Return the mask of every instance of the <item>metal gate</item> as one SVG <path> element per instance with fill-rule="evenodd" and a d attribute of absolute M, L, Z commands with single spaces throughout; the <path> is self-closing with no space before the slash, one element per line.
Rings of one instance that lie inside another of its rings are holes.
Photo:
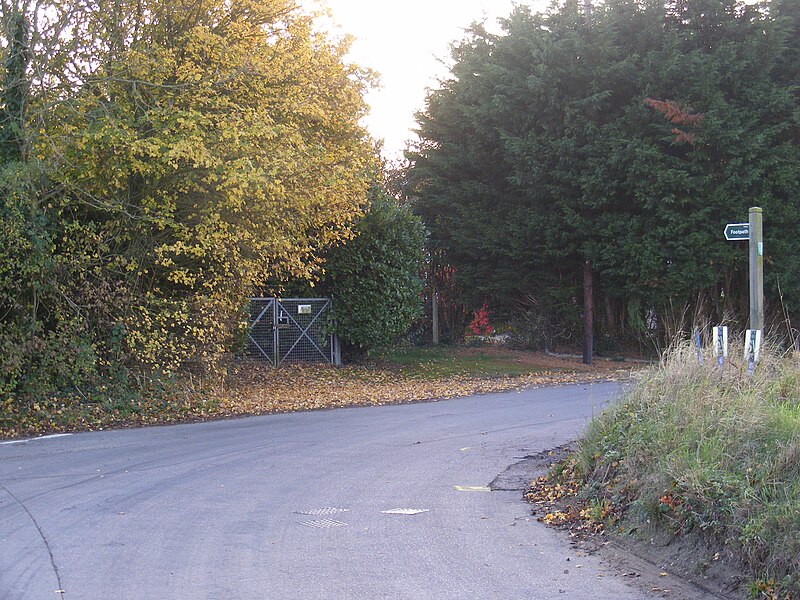
<path fill-rule="evenodd" d="M 328 322 L 331 300 L 326 298 L 292 298 L 288 299 L 268 298 L 250 298 L 250 320 L 247 343 L 247 355 L 254 359 L 268 361 L 276 366 L 286 362 L 323 362 L 339 365 L 341 361 L 338 339 L 329 331 Z"/>

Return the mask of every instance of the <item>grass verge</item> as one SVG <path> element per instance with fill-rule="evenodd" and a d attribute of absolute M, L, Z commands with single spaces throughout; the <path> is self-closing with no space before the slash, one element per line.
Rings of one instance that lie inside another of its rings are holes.
<path fill-rule="evenodd" d="M 375 353 L 373 357 L 379 364 L 397 367 L 406 376 L 423 379 L 437 379 L 454 376 L 493 377 L 518 377 L 541 371 L 548 370 L 541 364 L 531 363 L 527 358 L 531 353 L 517 352 L 501 348 L 457 348 L 442 346 L 432 347 L 399 347 L 381 350 Z M 558 371 L 558 365 L 550 365 L 550 371 Z M 569 365 L 564 365 L 563 370 L 575 370 Z"/>
<path fill-rule="evenodd" d="M 620 525 L 629 529 L 644 526 L 664 530 L 677 537 L 701 539 L 716 561 L 722 553 L 735 557 L 748 573 L 753 597 L 800 598 L 800 365 L 797 358 L 765 355 L 752 377 L 742 365 L 728 364 L 723 369 L 699 364 L 694 348 L 687 346 L 674 349 L 659 367 L 642 372 L 633 388 L 618 402 L 592 422 L 572 461 L 583 480 L 583 497 L 594 506 L 615 506 L 614 515 L 624 515 Z M 697 556 L 696 573 L 707 569 L 709 562 Z"/>

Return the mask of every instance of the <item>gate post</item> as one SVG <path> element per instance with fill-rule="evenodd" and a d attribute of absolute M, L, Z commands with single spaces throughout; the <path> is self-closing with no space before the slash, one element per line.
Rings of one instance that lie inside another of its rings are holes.
<path fill-rule="evenodd" d="M 272 298 L 271 301 L 273 305 L 273 312 L 272 310 L 273 322 L 272 326 L 273 332 L 273 367 L 279 367 L 279 331 L 278 324 L 279 322 L 278 317 L 279 303 L 277 298 Z"/>
<path fill-rule="evenodd" d="M 341 350 L 338 334 L 334 333 L 330 336 L 332 337 L 333 355 L 333 361 L 335 366 L 341 366 L 342 362 L 341 357 Z"/>

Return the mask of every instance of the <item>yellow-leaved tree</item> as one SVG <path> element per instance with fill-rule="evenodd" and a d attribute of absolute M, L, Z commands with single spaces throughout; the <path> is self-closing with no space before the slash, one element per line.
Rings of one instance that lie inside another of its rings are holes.
<path fill-rule="evenodd" d="M 169 374 L 190 363 L 213 364 L 240 331 L 243 307 L 251 290 L 266 280 L 310 277 L 324 248 L 351 235 L 351 226 L 363 210 L 376 159 L 374 145 L 358 122 L 367 109 L 362 95 L 373 80 L 370 73 L 347 62 L 347 40 L 336 40 L 316 28 L 313 18 L 285 0 L 89 0 L 61 3 L 47 10 L 19 7 L 33 23 L 34 58 L 30 70 L 31 91 L 26 123 L 28 138 L 26 160 L 41 164 L 40 191 L 36 200 L 51 231 L 55 295 L 64 297 L 61 309 L 78 316 L 100 369 L 123 368 L 141 373 Z"/>

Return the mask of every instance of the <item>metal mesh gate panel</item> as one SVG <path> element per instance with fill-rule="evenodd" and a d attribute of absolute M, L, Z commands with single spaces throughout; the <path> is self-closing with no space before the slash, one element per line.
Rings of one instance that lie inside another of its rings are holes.
<path fill-rule="evenodd" d="M 252 298 L 250 302 L 250 324 L 248 335 L 246 352 L 248 357 L 275 363 L 275 330 L 274 321 L 276 300 L 272 298 Z"/>
<path fill-rule="evenodd" d="M 253 298 L 250 302 L 250 311 L 251 323 L 248 338 L 247 352 L 250 357 L 271 362 L 276 365 L 286 362 L 325 362 L 335 364 L 340 364 L 337 338 L 328 331 L 328 313 L 332 302 L 325 298 L 297 298 L 287 299 L 265 298 Z"/>

